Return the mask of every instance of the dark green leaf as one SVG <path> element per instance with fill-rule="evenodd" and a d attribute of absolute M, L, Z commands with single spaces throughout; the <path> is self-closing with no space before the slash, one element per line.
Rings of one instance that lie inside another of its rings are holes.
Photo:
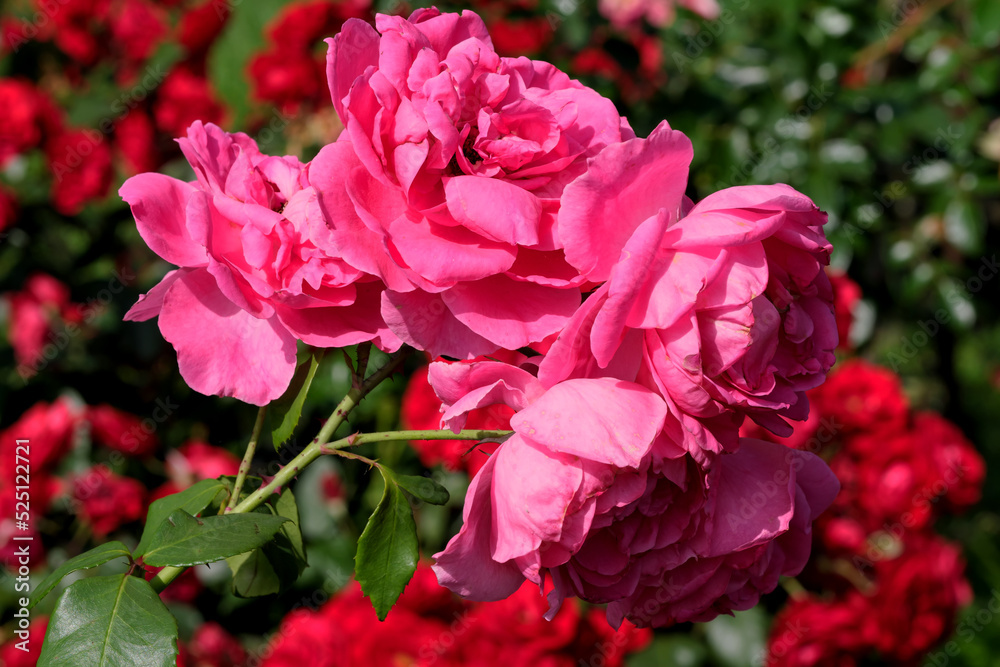
<path fill-rule="evenodd" d="M 148 550 L 151 540 L 165 519 L 176 510 L 181 509 L 191 515 L 197 515 L 214 502 L 220 493 L 224 493 L 226 489 L 220 480 L 203 480 L 182 491 L 159 499 L 151 504 L 148 512 L 146 524 L 139 542 L 134 552 L 137 558 Z"/>
<path fill-rule="evenodd" d="M 447 489 L 430 478 L 421 476 L 396 476 L 395 478 L 400 487 L 414 496 L 428 503 L 436 505 L 444 505 L 448 502 L 450 497 Z"/>
<path fill-rule="evenodd" d="M 146 580 L 124 574 L 87 578 L 74 583 L 63 594 L 49 622 L 44 644 L 37 664 L 41 667 L 63 667 L 68 665 L 94 667 L 172 667 L 176 664 L 177 648 L 177 628 L 176 621 Z"/>
<path fill-rule="evenodd" d="M 248 475 L 244 480 L 240 493 L 239 501 L 243 500 L 261 487 L 264 481 L 259 477 Z M 224 486 L 230 496 L 235 485 L 236 476 L 223 476 L 218 479 Z"/>
<path fill-rule="evenodd" d="M 233 573 L 232 590 L 235 595 L 246 598 L 255 597 L 278 593 L 282 588 L 280 579 L 269 559 L 262 549 L 255 549 L 251 551 L 228 558 L 227 562 Z"/>
<path fill-rule="evenodd" d="M 356 577 L 364 593 L 369 597 L 380 620 L 384 620 L 389 611 L 403 591 L 415 571 L 419 554 L 415 525 L 409 503 L 400 489 L 394 475 L 390 470 L 379 466 L 385 482 L 385 489 L 381 499 L 359 540 L 355 560 Z"/>
<path fill-rule="evenodd" d="M 45 578 L 41 583 L 36 586 L 31 595 L 28 609 L 32 608 L 40 601 L 67 575 L 78 570 L 92 568 L 120 557 L 130 558 L 130 552 L 121 542 L 113 541 L 99 546 L 91 550 L 81 554 L 67 561 Z"/>
<path fill-rule="evenodd" d="M 289 386 L 285 393 L 269 406 L 269 415 L 273 421 L 272 436 L 274 447 L 277 449 L 291 438 L 300 419 L 303 407 L 314 377 L 326 350 L 318 349 L 298 366 Z"/>
<path fill-rule="evenodd" d="M 298 523 L 300 518 L 293 493 L 287 489 L 280 496 L 274 497 L 254 512 L 277 515 L 288 519 L 274 536 L 271 542 L 258 549 L 229 558 L 227 562 L 233 572 L 232 589 L 234 594 L 240 597 L 256 597 L 280 592 L 296 582 L 307 565 L 304 546 Z"/>
<path fill-rule="evenodd" d="M 288 523 L 283 524 L 279 533 L 288 539 L 289 545 L 296 557 L 304 567 L 307 563 L 304 544 L 299 524 L 299 513 L 295 497 L 290 489 L 285 489 L 272 504 L 277 515 L 289 519 Z"/>
<path fill-rule="evenodd" d="M 151 541 L 150 546 L 143 559 L 144 563 L 155 566 L 188 566 L 220 560 L 255 549 L 267 543 L 288 519 L 256 513 L 213 516 L 198 519 L 183 510 L 176 510 L 163 522 Z"/>

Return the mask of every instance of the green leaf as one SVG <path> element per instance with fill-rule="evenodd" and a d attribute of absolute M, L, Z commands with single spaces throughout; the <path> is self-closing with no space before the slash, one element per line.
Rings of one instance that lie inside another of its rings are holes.
<path fill-rule="evenodd" d="M 131 559 L 129 551 L 122 542 L 114 541 L 99 546 L 91 550 L 81 554 L 67 561 L 49 575 L 39 584 L 35 588 L 30 597 L 28 608 L 32 608 L 39 602 L 66 576 L 75 571 L 92 568 L 120 557 Z"/>
<path fill-rule="evenodd" d="M 276 424 L 272 429 L 272 439 L 276 450 L 291 438 L 299 421 L 306 398 L 321 361 L 325 353 L 324 349 L 318 349 L 298 366 L 289 386 L 285 393 L 269 406 L 269 414 Z"/>
<path fill-rule="evenodd" d="M 226 489 L 222 482 L 215 480 L 203 480 L 182 491 L 159 499 L 151 504 L 148 512 L 146 524 L 139 542 L 134 552 L 135 556 L 139 557 L 149 549 L 151 541 L 165 519 L 176 510 L 181 509 L 191 515 L 197 515 L 214 502 L 220 493 L 224 493 Z"/>
<path fill-rule="evenodd" d="M 237 502 L 244 500 L 250 495 L 260 488 L 263 484 L 262 478 L 255 476 L 249 475 L 245 477 L 243 485 L 240 491 L 240 497 Z M 235 486 L 236 475 L 231 476 L 221 476 L 219 480 L 225 488 L 230 497 Z M 217 510 L 222 508 L 218 506 Z"/>
<path fill-rule="evenodd" d="M 305 550 L 299 525 L 298 509 L 292 492 L 286 489 L 283 493 L 254 511 L 271 513 L 288 519 L 270 542 L 262 547 L 226 560 L 233 573 L 232 592 L 239 597 L 256 597 L 280 592 L 297 581 L 307 565 Z"/>
<path fill-rule="evenodd" d="M 146 580 L 124 574 L 87 578 L 74 583 L 63 594 L 50 620 L 38 664 L 42 667 L 63 667 L 67 665 L 86 665 L 90 667 L 174 667 L 177 655 L 177 628 L 176 621 Z"/>
<path fill-rule="evenodd" d="M 446 505 L 450 498 L 449 493 L 446 488 L 429 478 L 421 476 L 396 476 L 395 478 L 399 486 L 414 496 L 428 503 L 436 505 Z"/>
<path fill-rule="evenodd" d="M 299 512 L 295 498 L 291 490 L 286 488 L 272 504 L 277 515 L 289 519 L 288 523 L 282 525 L 279 534 L 287 538 L 290 548 L 304 568 L 307 563 L 305 549 L 299 523 Z"/>
<path fill-rule="evenodd" d="M 199 519 L 180 509 L 173 512 L 162 524 L 152 539 L 150 547 L 143 558 L 145 564 L 156 566 L 188 566 L 217 561 L 258 548 L 270 541 L 288 519 L 256 513 L 212 516 Z"/>
<path fill-rule="evenodd" d="M 381 499 L 359 539 L 355 560 L 356 577 L 365 595 L 369 597 L 380 620 L 384 620 L 390 610 L 415 572 L 419 553 L 416 530 L 411 507 L 399 487 L 394 474 L 386 468 L 378 466 L 385 481 L 385 488 Z"/>
<path fill-rule="evenodd" d="M 233 572 L 232 589 L 234 595 L 245 598 L 256 597 L 278 593 L 282 587 L 280 579 L 269 559 L 262 549 L 255 549 L 251 551 L 228 558 L 227 563 Z"/>

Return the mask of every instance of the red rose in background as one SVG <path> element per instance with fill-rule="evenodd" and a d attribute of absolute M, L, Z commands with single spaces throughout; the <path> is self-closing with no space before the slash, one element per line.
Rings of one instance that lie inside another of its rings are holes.
<path fill-rule="evenodd" d="M 985 474 L 985 465 L 981 457 L 957 428 L 939 416 L 932 414 L 917 414 L 912 429 L 860 433 L 847 438 L 840 453 L 832 459 L 831 466 L 841 481 L 843 490 L 834 505 L 835 511 L 855 515 L 868 532 L 883 530 L 887 524 L 899 523 L 906 529 L 923 528 L 945 509 L 955 514 L 978 501 Z"/>
<path fill-rule="evenodd" d="M 934 465 L 945 486 L 942 490 L 940 483 L 936 482 L 933 490 L 943 501 L 943 509 L 951 513 L 959 513 L 979 502 L 986 473 L 986 467 L 984 459 L 957 426 L 933 412 L 917 412 L 913 419 L 913 431 L 930 450 Z"/>
<path fill-rule="evenodd" d="M 839 435 L 849 431 L 869 431 L 877 429 L 900 430 L 905 426 L 909 406 L 899 378 L 889 370 L 856 358 L 838 365 L 836 372 L 832 373 L 826 382 L 810 395 L 815 410 L 832 420 Z"/>
<path fill-rule="evenodd" d="M 32 470 L 48 468 L 62 458 L 68 451 L 72 442 L 72 438 L 80 418 L 79 412 L 67 399 L 61 398 L 50 404 L 43 402 L 37 403 L 30 408 L 13 424 L 4 431 L 0 443 L 0 470 L 5 481 L 13 476 L 15 439 L 30 439 Z"/>
<path fill-rule="evenodd" d="M 840 348 L 846 350 L 853 349 L 848 339 L 853 320 L 853 312 L 862 295 L 859 285 L 851 279 L 845 273 L 834 271 L 828 271 L 834 294 L 834 307 L 840 344 Z"/>
<path fill-rule="evenodd" d="M 232 3 L 215 0 L 204 0 L 201 4 L 184 12 L 177 30 L 177 39 L 186 50 L 189 59 L 203 59 L 209 48 L 221 33 L 227 22 L 232 10 Z"/>
<path fill-rule="evenodd" d="M 44 349 L 56 324 L 61 320 L 73 322 L 80 320 L 80 311 L 76 304 L 71 303 L 68 288 L 51 276 L 36 273 L 29 277 L 22 291 L 6 295 L 10 309 L 8 329 L 8 340 L 13 348 L 22 378 L 30 377 L 37 369 L 32 368 L 41 361 Z"/>
<path fill-rule="evenodd" d="M 591 36 L 589 45 L 578 53 L 572 63 L 572 71 L 579 75 L 598 77 L 613 82 L 615 92 L 628 103 L 636 103 L 650 98 L 668 81 L 663 66 L 663 51 L 659 36 L 649 34 L 637 27 L 614 31 L 599 29 Z"/>
<path fill-rule="evenodd" d="M 111 449 L 127 455 L 140 457 L 150 455 L 158 446 L 158 441 L 155 435 L 147 432 L 143 427 L 143 420 L 133 415 L 120 411 L 109 405 L 105 404 L 88 408 L 86 416 L 91 425 L 91 435 L 95 441 Z"/>
<path fill-rule="evenodd" d="M 622 667 L 628 654 L 647 646 L 653 633 L 626 625 L 617 632 L 609 628 L 600 609 L 584 614 L 574 601 L 568 601 L 550 623 L 543 618 L 548 605 L 534 586 L 526 585 L 508 599 L 497 603 L 469 604 L 438 585 L 431 570 L 420 565 L 397 604 L 384 622 L 378 622 L 368 600 L 363 597 L 359 586 L 354 582 L 317 610 L 298 609 L 287 616 L 268 649 L 262 653 L 264 667 L 336 667 L 342 665 L 371 665 L 375 667 L 392 667 L 399 665 L 458 667 L 493 667 L 498 664 L 549 667 L 575 667 L 579 664 L 600 664 L 609 667 Z"/>
<path fill-rule="evenodd" d="M 147 0 L 124 0 L 113 7 L 109 17 L 110 34 L 116 48 L 120 49 L 123 67 L 119 71 L 119 79 L 130 79 L 145 60 L 152 55 L 167 33 L 167 14 L 163 7 Z"/>
<path fill-rule="evenodd" d="M 203 479 L 214 479 L 224 475 L 237 475 L 240 459 L 229 451 L 198 440 L 191 440 L 175 450 L 168 452 L 166 466 L 167 474 L 178 491 L 182 490 Z"/>
<path fill-rule="evenodd" d="M 7 667 L 35 667 L 39 658 L 48 622 L 48 617 L 40 617 L 32 621 L 28 629 L 29 633 L 27 644 L 28 651 L 20 650 L 16 645 L 23 640 L 15 636 L 9 639 L 0 647 L 0 665 Z"/>
<path fill-rule="evenodd" d="M 52 139 L 45 147 L 53 177 L 51 200 L 56 210 L 65 215 L 77 215 L 87 203 L 103 198 L 108 194 L 113 174 L 112 155 L 110 146 L 104 135 L 92 129 L 67 131 Z"/>
<path fill-rule="evenodd" d="M 39 146 L 48 135 L 58 130 L 60 125 L 60 113 L 47 95 L 38 90 L 30 81 L 6 78 L 0 80 L 0 106 L 4 111 L 4 121 L 0 126 L 0 167 L 13 156 Z"/>
<path fill-rule="evenodd" d="M 184 136 L 189 126 L 196 121 L 218 124 L 222 123 L 226 110 L 217 100 L 207 79 L 187 67 L 176 67 L 164 80 L 157 92 L 157 97 L 153 107 L 153 114 L 158 128 L 169 136 L 176 137 Z"/>
<path fill-rule="evenodd" d="M 334 3 L 321 0 L 317 2 L 298 2 L 285 6 L 269 27 L 270 49 L 255 56 L 249 66 L 249 74 L 254 87 L 254 94 L 257 99 L 273 103 L 283 110 L 292 111 L 302 104 L 318 105 L 329 102 L 324 51 L 321 47 L 323 39 L 339 32 L 344 21 L 350 18 L 370 18 L 371 0 L 352 0 Z"/>
<path fill-rule="evenodd" d="M 276 51 L 257 55 L 250 64 L 249 75 L 254 84 L 255 97 L 260 100 L 270 102 L 285 110 L 293 110 L 300 104 L 308 101 L 317 104 L 327 91 L 324 81 L 325 73 L 322 62 L 312 56 Z"/>
<path fill-rule="evenodd" d="M 45 0 L 35 0 L 36 10 L 47 16 L 51 14 L 52 21 L 43 26 L 40 38 L 54 40 L 56 46 L 74 61 L 85 66 L 94 64 L 107 47 L 105 30 L 111 5 L 111 0 L 64 0 L 60 5 L 58 11 L 51 13 Z"/>
<path fill-rule="evenodd" d="M 193 667 L 238 667 L 244 665 L 246 661 L 246 653 L 237 639 L 230 634 L 220 625 L 214 622 L 208 622 L 198 627 L 187 646 L 187 663 Z"/>
<path fill-rule="evenodd" d="M 119 120 L 115 127 L 114 141 L 117 149 L 124 160 L 126 173 L 136 174 L 154 170 L 161 164 L 161 157 L 156 146 L 156 129 L 150 115 L 143 109 L 134 109 Z"/>
<path fill-rule="evenodd" d="M 143 517 L 146 512 L 146 489 L 137 479 L 116 475 L 103 466 L 95 466 L 82 475 L 75 477 L 72 481 L 72 497 L 78 503 L 80 519 L 88 523 L 96 536 L 103 537 L 125 524 Z"/>
<path fill-rule="evenodd" d="M 546 598 L 538 594 L 537 586 L 527 583 L 506 600 L 476 605 L 467 615 L 468 630 L 454 650 L 462 666 L 491 667 L 495 665 L 540 665 L 558 667 L 599 664 L 608 667 L 622 667 L 628 654 L 643 649 L 651 641 L 653 634 L 649 628 L 638 629 L 626 621 L 617 632 L 608 625 L 602 610 L 594 609 L 585 614 L 578 604 L 567 603 L 551 621 L 544 620 L 549 606 Z"/>
<path fill-rule="evenodd" d="M 921 665 L 927 652 L 951 634 L 959 610 L 972 601 L 972 591 L 963 575 L 964 563 L 958 547 L 945 541 L 934 535 L 914 535 L 905 538 L 903 555 L 895 559 L 876 561 L 874 565 L 876 588 L 870 599 L 877 618 L 878 635 L 876 646 L 881 656 L 899 665 Z"/>
<path fill-rule="evenodd" d="M 792 599 L 776 617 L 771 629 L 764 663 L 765 667 L 852 667 L 858 664 L 857 658 L 870 652 L 878 632 L 871 619 L 872 610 L 868 599 L 855 590 L 842 599 L 821 600 L 812 596 Z"/>

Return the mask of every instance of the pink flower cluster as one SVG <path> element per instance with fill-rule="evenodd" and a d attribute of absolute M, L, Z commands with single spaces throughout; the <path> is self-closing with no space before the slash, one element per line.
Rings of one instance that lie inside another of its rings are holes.
<path fill-rule="evenodd" d="M 738 435 L 746 418 L 782 436 L 809 414 L 805 392 L 823 382 L 838 343 L 831 285 L 824 271 L 831 249 L 822 232 L 826 217 L 807 197 L 784 185 L 731 188 L 694 203 L 685 196 L 693 150 L 688 138 L 665 123 L 639 139 L 611 102 L 546 62 L 498 56 L 483 22 L 475 13 L 443 14 L 432 8 L 403 17 L 378 15 L 374 26 L 351 18 L 329 43 L 327 73 L 333 104 L 346 130 L 309 163 L 264 155 L 249 137 L 196 122 L 179 142 L 197 177 L 190 183 L 157 174 L 139 175 L 122 186 L 142 236 L 162 258 L 179 267 L 134 305 L 126 319 L 159 318 L 160 330 L 177 351 L 181 374 L 194 390 L 263 405 L 283 394 L 295 368 L 296 341 L 329 348 L 370 341 L 388 352 L 405 345 L 460 361 L 432 363 L 428 380 L 443 404 L 443 423 L 457 431 L 472 411 L 503 405 L 514 433 L 479 469 L 466 498 L 464 527 L 435 561 L 440 582 L 467 598 L 506 599 L 527 580 L 549 590 L 550 616 L 571 596 L 608 605 L 609 620 L 646 626 L 701 619 L 752 606 L 784 576 L 799 573 L 809 556 L 811 523 L 832 501 L 840 487 L 827 466 L 812 454 Z M 469 361 L 502 351 L 508 361 Z"/>

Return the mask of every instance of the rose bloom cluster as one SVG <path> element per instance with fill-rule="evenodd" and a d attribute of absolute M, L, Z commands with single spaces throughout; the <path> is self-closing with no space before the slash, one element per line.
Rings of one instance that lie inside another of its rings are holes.
<path fill-rule="evenodd" d="M 573 667 L 580 664 L 601 664 L 610 667 L 623 667 L 627 656 L 644 648 L 652 638 L 652 631 L 626 625 L 615 632 L 602 620 L 601 611 L 567 603 L 551 622 L 545 621 L 546 605 L 528 583 L 505 601 L 471 605 L 438 585 L 430 568 L 421 564 L 391 614 L 381 623 L 363 594 L 354 582 L 317 609 L 299 609 L 288 615 L 268 646 L 259 652 L 261 667 L 328 667 L 365 664 L 378 667 L 395 665 L 472 667 L 502 664 L 550 667 Z"/>
<path fill-rule="evenodd" d="M 815 524 L 815 542 L 820 554 L 800 578 L 813 592 L 791 599 L 774 621 L 764 662 L 772 667 L 841 666 L 862 665 L 876 655 L 880 665 L 919 666 L 935 647 L 954 656 L 957 643 L 941 645 L 956 629 L 957 614 L 972 598 L 959 548 L 934 533 L 934 520 L 964 511 L 979 501 L 985 476 L 985 462 L 959 429 L 936 413 L 912 410 L 895 373 L 858 358 L 842 363 L 822 386 L 808 392 L 812 408 L 809 418 L 787 438 L 778 438 L 755 425 L 744 427 L 744 435 L 767 438 L 796 449 L 822 455 L 843 485 L 831 507 Z M 861 291 L 846 277 L 836 275 L 838 320 L 846 333 L 851 323 L 850 312 Z"/>
<path fill-rule="evenodd" d="M 468 600 L 504 600 L 529 582 L 547 598 L 549 619 L 572 597 L 607 605 L 610 625 L 664 626 L 748 608 L 808 562 L 814 520 L 833 502 L 840 485 L 826 464 L 814 454 L 739 434 L 745 421 L 786 437 L 810 413 L 805 392 L 823 383 L 838 342 L 831 283 L 824 271 L 831 249 L 822 229 L 827 217 L 804 195 L 785 185 L 730 188 L 695 202 L 685 196 L 693 150 L 690 140 L 664 122 L 641 139 L 607 99 L 545 62 L 499 55 L 481 17 L 421 8 L 408 17 L 377 15 L 374 25 L 350 17 L 328 45 L 326 83 L 344 132 L 309 162 L 265 154 L 249 136 L 195 121 L 178 143 L 196 178 L 189 182 L 152 172 L 131 178 L 121 189 L 144 241 L 175 267 L 128 311 L 127 320 L 153 319 L 176 351 L 181 375 L 194 390 L 263 405 L 283 395 L 295 370 L 297 344 L 335 348 L 369 341 L 388 353 L 407 345 L 435 358 L 426 377 L 442 405 L 439 424 L 458 431 L 485 409 L 514 432 L 480 467 L 466 496 L 463 527 L 434 561 L 439 582 Z"/>
<path fill-rule="evenodd" d="M 576 667 L 581 664 L 623 667 L 629 656 L 644 649 L 652 640 L 652 631 L 626 625 L 615 632 L 606 625 L 599 610 L 568 603 L 551 622 L 545 620 L 545 602 L 527 585 L 503 603 L 469 604 L 438 585 L 430 568 L 421 564 L 393 612 L 381 623 L 356 583 L 352 583 L 317 608 L 296 609 L 286 616 L 267 644 L 249 651 L 219 623 L 207 622 L 197 627 L 189 638 L 179 641 L 178 667 L 335 667 L 341 665 L 475 667 L 502 664 L 548 667 Z M 0 659 L 6 667 L 30 667 L 36 663 L 48 621 L 41 616 L 30 625 L 30 653 L 15 649 L 16 637 L 0 646 Z M 176 595 L 170 596 L 184 578 L 168 587 L 163 595 L 177 601 Z"/>

